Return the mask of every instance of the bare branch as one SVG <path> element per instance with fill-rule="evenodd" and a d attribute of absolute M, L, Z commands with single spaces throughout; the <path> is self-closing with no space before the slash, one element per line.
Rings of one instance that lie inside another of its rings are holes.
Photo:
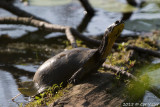
<path fill-rule="evenodd" d="M 127 46 L 127 49 L 131 49 L 136 51 L 139 52 L 147 54 L 155 57 L 159 57 L 160 59 L 160 53 L 159 52 L 148 49 L 142 48 L 135 46 Z"/>
<path fill-rule="evenodd" d="M 63 26 L 51 24 L 47 23 L 48 22 L 41 21 L 34 19 L 30 18 L 18 17 L 6 17 L 4 18 L 0 18 L 0 24 L 20 24 L 32 26 L 36 27 L 40 29 L 42 29 L 48 31 L 57 32 L 61 32 L 65 33 L 65 28 L 66 30 L 67 26 Z"/>
<path fill-rule="evenodd" d="M 70 42 L 73 48 L 76 48 L 77 46 L 76 40 L 75 39 L 73 35 L 72 36 L 71 28 L 66 28 L 66 31 L 65 31 L 67 38 Z"/>
<path fill-rule="evenodd" d="M 135 46 L 128 45 L 125 47 L 129 50 L 134 50 L 134 51 L 146 54 L 148 54 L 148 55 L 160 58 L 160 53 L 156 51 L 148 49 Z M 118 47 L 118 45 L 120 44 L 116 43 L 114 44 L 114 48 Z"/>
<path fill-rule="evenodd" d="M 133 79 L 133 80 L 137 80 L 137 78 L 133 75 L 130 73 L 119 68 L 120 67 L 110 65 L 103 63 L 103 65 L 102 65 L 105 69 L 113 71 L 115 74 L 119 74 L 119 73 Z"/>
<path fill-rule="evenodd" d="M 0 0 L 0 7 L 6 10 L 7 10 L 12 13 L 20 17 L 31 17 L 38 20 L 44 21 L 49 23 L 49 22 L 43 19 L 33 15 L 34 14 L 31 14 L 23 10 L 22 10 L 19 8 L 15 6 L 11 3 L 9 2 L 4 1 L 6 0 Z"/>

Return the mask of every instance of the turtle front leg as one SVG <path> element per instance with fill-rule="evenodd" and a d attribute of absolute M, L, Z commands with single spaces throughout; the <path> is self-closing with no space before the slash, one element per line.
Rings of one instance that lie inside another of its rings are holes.
<path fill-rule="evenodd" d="M 79 70 L 75 72 L 69 80 L 69 83 L 76 84 L 78 84 L 83 77 L 84 76 L 84 72 L 85 72 L 83 68 L 80 68 Z"/>
<path fill-rule="evenodd" d="M 93 72 L 98 69 L 99 66 L 97 66 L 98 64 L 95 60 L 95 58 L 93 57 L 91 58 L 80 68 L 75 72 L 69 80 L 69 83 L 76 84 L 84 77 L 91 73 L 95 73 Z"/>

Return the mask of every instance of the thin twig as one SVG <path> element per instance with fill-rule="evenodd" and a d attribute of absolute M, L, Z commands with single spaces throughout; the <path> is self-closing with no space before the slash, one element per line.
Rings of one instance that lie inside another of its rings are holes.
<path fill-rule="evenodd" d="M 110 65 L 103 63 L 103 65 L 102 65 L 105 69 L 113 71 L 115 74 L 119 74 L 119 73 L 126 76 L 135 80 L 137 80 L 137 78 L 133 75 L 130 73 L 119 68 L 120 67 Z"/>
<path fill-rule="evenodd" d="M 75 39 L 73 35 L 72 36 L 71 28 L 67 28 L 65 32 L 68 40 L 69 40 L 73 48 L 77 48 L 77 44 Z"/>
<path fill-rule="evenodd" d="M 19 94 L 12 98 L 11 100 L 14 102 L 15 102 L 15 99 L 21 95 L 22 95 L 20 92 Z"/>

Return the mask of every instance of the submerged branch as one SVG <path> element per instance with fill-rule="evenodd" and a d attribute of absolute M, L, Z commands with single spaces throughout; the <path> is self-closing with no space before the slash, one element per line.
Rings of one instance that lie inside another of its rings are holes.
<path fill-rule="evenodd" d="M 129 50 L 133 50 L 140 53 L 148 54 L 148 55 L 160 58 L 160 53 L 156 51 L 148 49 L 135 46 L 127 45 L 128 46 L 124 46 Z M 114 47 L 118 47 L 118 45 L 120 44 L 116 43 L 115 42 Z"/>
<path fill-rule="evenodd" d="M 142 48 L 135 46 L 127 46 L 127 49 L 131 49 L 136 51 L 139 52 L 147 54 L 155 57 L 159 57 L 160 59 L 160 53 L 156 51 L 148 49 Z"/>

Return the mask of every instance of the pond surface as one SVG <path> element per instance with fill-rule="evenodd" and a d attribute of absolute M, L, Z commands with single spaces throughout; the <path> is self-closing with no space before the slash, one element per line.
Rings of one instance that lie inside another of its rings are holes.
<path fill-rule="evenodd" d="M 60 33 L 55 33 L 45 32 L 41 31 L 34 27 L 19 25 L 0 25 L 0 88 L 0 95 L 1 93 L 0 100 L 0 107 L 11 107 L 18 106 L 17 104 L 12 102 L 10 99 L 19 93 L 17 89 L 20 81 L 25 81 L 31 80 L 36 70 L 45 60 L 54 55 L 64 50 L 66 43 L 62 42 L 67 39 L 64 34 Z M 33 4 L 35 5 L 26 6 L 17 1 L 14 5 L 35 15 L 45 19 L 54 24 L 64 25 L 71 26 L 77 29 L 84 34 L 91 36 L 94 36 L 103 34 L 107 26 L 108 26 L 117 20 L 122 19 L 127 20 L 125 30 L 121 33 L 124 35 L 133 35 L 145 32 L 149 32 L 155 29 L 160 29 L 160 12 L 159 10 L 160 6 L 154 2 L 146 4 L 143 8 L 136 8 L 133 12 L 125 13 L 115 10 L 115 7 L 111 7 L 111 5 L 106 5 L 102 6 L 102 8 L 95 4 L 95 0 L 90 2 L 96 7 L 96 15 L 92 17 L 85 16 L 84 10 L 79 3 L 74 1 L 68 0 L 67 4 L 50 6 L 40 6 L 36 4 L 36 0 L 31 0 Z M 146 69 L 142 70 L 144 74 L 148 74 L 155 81 L 157 81 L 156 86 L 160 86 L 159 77 L 160 66 L 157 67 L 158 62 L 155 66 L 157 68 L 150 70 L 148 67 L 153 65 L 147 65 Z M 0 17 L 13 16 L 14 15 L 0 8 Z M 26 97 L 20 95 L 16 100 L 19 104 L 27 102 Z M 144 102 L 150 101 L 148 98 L 148 95 L 151 99 L 154 95 L 147 91 L 144 97 Z M 120 0 L 120 3 L 125 3 L 125 0 Z M 99 4 L 104 4 L 102 0 L 102 3 L 96 3 Z M 50 0 L 47 2 L 51 2 Z M 159 99 L 156 100 L 159 101 Z"/>

